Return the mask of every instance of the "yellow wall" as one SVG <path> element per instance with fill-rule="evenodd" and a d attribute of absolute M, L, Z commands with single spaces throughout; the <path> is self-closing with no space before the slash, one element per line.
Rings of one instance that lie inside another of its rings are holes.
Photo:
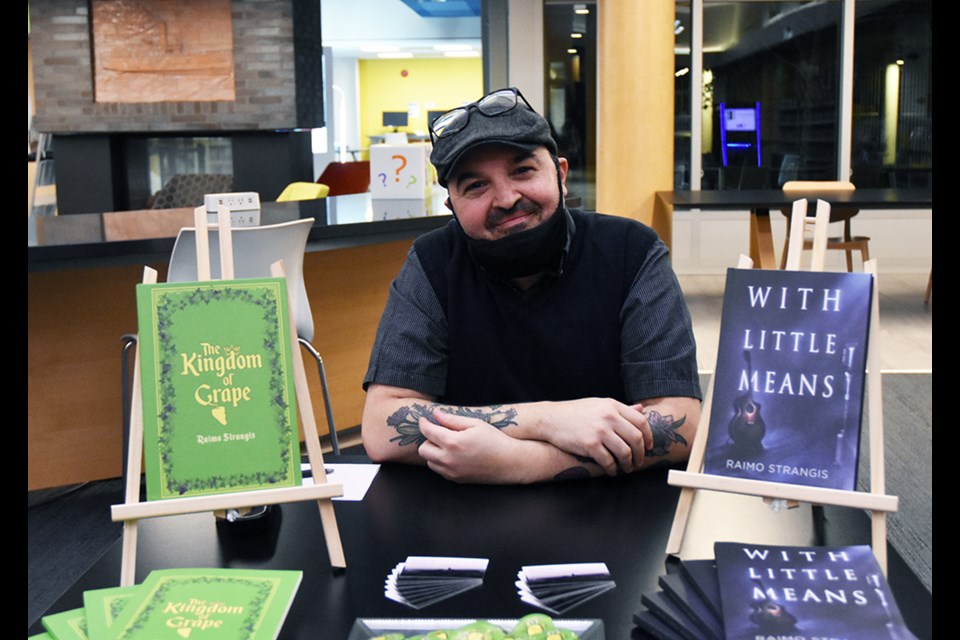
<path fill-rule="evenodd" d="M 366 146 L 367 136 L 382 134 L 385 130 L 382 124 L 382 111 L 407 111 L 410 103 L 419 103 L 420 111 L 418 117 L 409 119 L 409 126 L 399 131 L 427 133 L 427 112 L 433 110 L 448 110 L 479 98 L 483 92 L 483 79 L 482 60 L 478 58 L 437 58 L 439 59 L 359 60 L 360 130 L 362 145 Z"/>

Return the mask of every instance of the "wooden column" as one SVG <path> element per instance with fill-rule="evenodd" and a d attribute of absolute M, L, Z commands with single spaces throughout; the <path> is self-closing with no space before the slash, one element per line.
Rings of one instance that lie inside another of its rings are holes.
<path fill-rule="evenodd" d="M 672 236 L 672 217 L 663 209 L 654 210 L 655 191 L 673 188 L 674 144 L 674 35 L 675 0 L 606 0 L 598 5 L 598 78 L 597 211 L 635 218 L 653 227 L 670 247 Z"/>

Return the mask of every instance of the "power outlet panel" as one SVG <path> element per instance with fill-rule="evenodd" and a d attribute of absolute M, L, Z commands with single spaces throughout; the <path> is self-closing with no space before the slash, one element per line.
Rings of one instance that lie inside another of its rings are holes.
<path fill-rule="evenodd" d="M 250 226 L 256 226 L 260 224 L 260 201 L 258 192 L 237 192 L 233 193 L 205 194 L 204 201 L 209 224 L 218 224 L 217 215 L 220 205 L 224 206 L 230 211 L 231 219 L 231 226 L 235 227 Z"/>

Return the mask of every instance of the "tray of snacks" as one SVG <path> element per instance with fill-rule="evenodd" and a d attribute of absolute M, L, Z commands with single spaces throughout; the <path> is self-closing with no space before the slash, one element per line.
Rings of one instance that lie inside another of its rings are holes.
<path fill-rule="evenodd" d="M 347 640 L 605 640 L 603 622 L 599 619 L 554 619 L 545 614 L 533 613 L 518 619 L 467 619 L 361 618 L 356 620 Z"/>

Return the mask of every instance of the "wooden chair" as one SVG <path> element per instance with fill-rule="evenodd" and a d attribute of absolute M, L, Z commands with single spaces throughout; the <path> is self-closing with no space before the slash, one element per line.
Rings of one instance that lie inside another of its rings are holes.
<path fill-rule="evenodd" d="M 869 250 L 868 246 L 870 238 L 866 236 L 853 236 L 851 229 L 851 219 L 859 213 L 859 208 L 831 207 L 829 223 L 843 222 L 842 236 L 828 237 L 827 250 L 845 250 L 847 271 L 852 273 L 853 269 L 852 251 L 859 251 L 864 264 L 869 258 Z M 854 184 L 848 181 L 788 181 L 783 184 L 782 189 L 787 195 L 794 194 L 800 196 L 804 193 L 812 190 L 819 191 L 851 191 L 855 189 Z M 787 221 L 787 229 L 781 257 L 780 269 L 785 269 L 788 257 L 788 249 L 790 238 L 790 228 L 791 208 L 785 208 L 781 210 Z M 812 249 L 812 240 L 805 240 L 803 246 L 804 250 Z"/>

